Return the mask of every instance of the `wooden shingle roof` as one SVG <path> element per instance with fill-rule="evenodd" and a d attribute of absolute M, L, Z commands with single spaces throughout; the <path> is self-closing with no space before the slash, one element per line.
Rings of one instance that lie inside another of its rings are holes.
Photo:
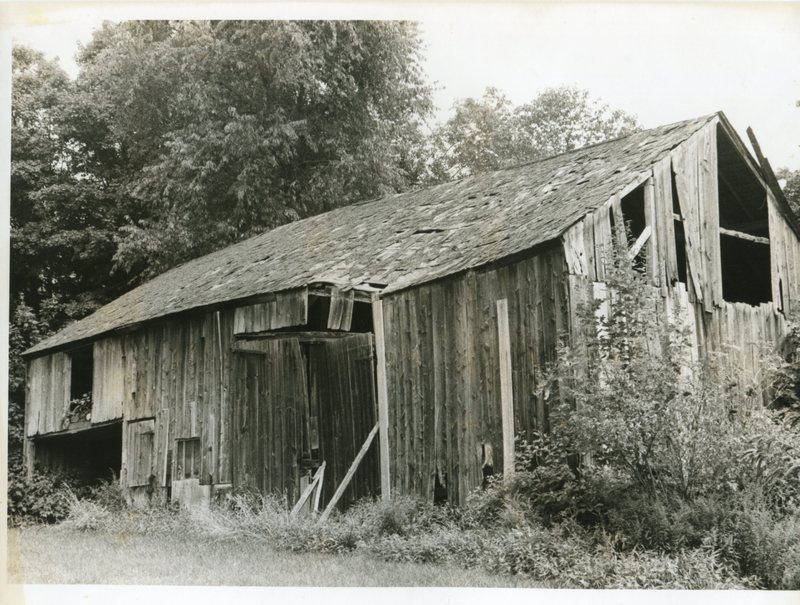
<path fill-rule="evenodd" d="M 716 116 L 712 115 L 660 127 L 516 167 L 352 205 L 280 227 L 180 265 L 134 289 L 26 351 L 26 356 L 167 315 L 263 294 L 319 284 L 347 287 L 368 283 L 392 292 L 496 261 L 557 238 L 575 222 L 632 183 L 641 181 L 654 163 Z"/>

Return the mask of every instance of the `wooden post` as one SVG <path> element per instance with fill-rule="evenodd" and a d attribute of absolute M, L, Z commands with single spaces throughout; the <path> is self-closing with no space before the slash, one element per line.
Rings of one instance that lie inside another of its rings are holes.
<path fill-rule="evenodd" d="M 373 293 L 372 298 L 373 327 L 375 338 L 376 360 L 376 371 L 378 414 L 380 459 L 381 498 L 387 502 L 391 497 L 389 435 L 388 400 L 388 395 L 386 371 L 386 358 L 382 301 L 377 293 Z"/>
<path fill-rule="evenodd" d="M 357 455 L 324 511 L 320 517 L 319 522 L 325 522 L 343 494 L 359 465 L 369 448 L 379 428 L 379 423 L 375 423 L 377 424 L 373 427 Z"/>
<path fill-rule="evenodd" d="M 308 484 L 303 493 L 289 514 L 292 518 L 296 517 L 316 487 L 317 491 L 317 497 L 314 501 L 318 501 L 319 490 L 321 489 L 321 479 L 324 473 L 326 463 L 324 460 L 321 465 L 317 470 L 311 482 Z"/>
<path fill-rule="evenodd" d="M 164 419 L 162 423 L 162 427 L 165 433 L 164 438 L 163 462 L 162 473 L 162 486 L 169 487 L 167 483 L 169 453 L 169 447 L 170 419 L 169 408 L 163 408 L 164 415 Z"/>
<path fill-rule="evenodd" d="M 498 299 L 497 304 L 497 312 L 500 379 L 502 426 L 503 444 L 503 471 L 504 479 L 507 480 L 513 477 L 515 468 L 514 427 L 513 395 L 511 349 L 507 299 Z"/>

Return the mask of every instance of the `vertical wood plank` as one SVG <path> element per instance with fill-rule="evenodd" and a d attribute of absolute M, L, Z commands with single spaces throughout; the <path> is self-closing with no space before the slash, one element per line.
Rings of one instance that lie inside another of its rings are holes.
<path fill-rule="evenodd" d="M 503 446 L 503 472 L 505 481 L 511 479 L 514 474 L 514 422 L 511 347 L 510 341 L 508 311 L 508 299 L 498 299 L 497 304 L 497 322 L 499 354 Z"/>

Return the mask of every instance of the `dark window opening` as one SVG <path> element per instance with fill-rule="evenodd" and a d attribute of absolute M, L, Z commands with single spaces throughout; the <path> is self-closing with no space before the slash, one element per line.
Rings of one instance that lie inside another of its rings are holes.
<path fill-rule="evenodd" d="M 721 229 L 742 234 L 739 238 L 733 233 L 720 233 L 720 256 L 723 296 L 724 300 L 731 302 L 741 302 L 755 305 L 772 300 L 770 250 L 768 240 L 754 241 L 746 236 L 769 237 L 769 227 L 766 191 L 747 163 L 723 129 L 718 126 L 717 135 L 719 208 L 719 223 Z"/>
<path fill-rule="evenodd" d="M 77 350 L 71 353 L 71 369 L 70 398 L 74 400 L 85 396 L 91 394 L 93 379 L 93 347 L 89 346 Z"/>
<path fill-rule="evenodd" d="M 446 473 L 441 474 L 436 471 L 434 479 L 434 486 L 433 501 L 435 505 L 441 505 L 446 504 L 448 500 L 447 477 Z"/>
<path fill-rule="evenodd" d="M 674 222 L 676 261 L 678 273 L 678 282 L 685 284 L 687 284 L 687 265 L 686 242 L 684 227 L 682 221 L 676 220 Z"/>
<path fill-rule="evenodd" d="M 179 479 L 200 478 L 200 464 L 201 460 L 200 451 L 200 438 L 176 439 L 176 451 L 175 455 L 176 471 L 175 477 Z"/>
<path fill-rule="evenodd" d="M 625 226 L 627 240 L 629 249 L 635 244 L 644 231 L 647 225 L 644 200 L 644 185 L 636 189 L 621 199 L 621 211 Z M 634 269 L 642 273 L 646 272 L 646 245 L 642 245 L 639 251 L 633 260 L 633 265 Z"/>
<path fill-rule="evenodd" d="M 307 324 L 276 330 L 272 332 L 294 332 L 298 331 L 329 332 L 328 323 L 331 305 L 331 299 L 327 296 L 309 295 Z M 371 303 L 364 301 L 354 301 L 353 306 L 351 323 L 349 332 L 358 333 L 366 333 L 373 331 L 372 312 Z"/>
<path fill-rule="evenodd" d="M 353 307 L 353 313 L 350 332 L 366 333 L 373 331 L 372 306 L 370 302 L 365 302 L 355 301 Z"/>
<path fill-rule="evenodd" d="M 718 126 L 717 135 L 719 208 L 720 218 L 720 227 L 758 236 L 768 237 L 768 213 L 766 191 L 723 129 Z"/>
<path fill-rule="evenodd" d="M 118 423 L 79 431 L 75 433 L 35 439 L 35 465 L 42 470 L 69 474 L 85 485 L 95 485 L 104 480 L 112 480 L 119 477 L 121 465 L 122 423 Z"/>
<path fill-rule="evenodd" d="M 621 209 L 626 228 L 626 231 L 630 245 L 634 243 L 642 233 L 647 225 L 644 202 L 644 185 L 636 189 L 621 199 Z"/>
<path fill-rule="evenodd" d="M 71 369 L 70 378 L 70 401 L 67 416 L 67 424 L 89 421 L 91 417 L 93 378 L 93 347 L 91 346 L 78 349 L 70 354 Z"/>
<path fill-rule="evenodd" d="M 771 286 L 770 257 L 769 246 L 762 243 L 753 242 L 739 238 L 721 235 L 720 240 L 721 254 L 723 299 L 730 302 L 741 302 L 753 305 L 771 301 L 772 297 Z"/>
<path fill-rule="evenodd" d="M 312 331 L 327 331 L 328 320 L 330 309 L 330 297 L 324 296 L 316 296 L 310 295 L 308 306 L 308 317 L 306 329 Z"/>

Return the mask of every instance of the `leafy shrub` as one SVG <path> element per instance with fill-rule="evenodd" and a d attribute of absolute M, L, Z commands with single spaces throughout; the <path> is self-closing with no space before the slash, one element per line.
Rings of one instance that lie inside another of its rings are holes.
<path fill-rule="evenodd" d="M 111 512 L 104 506 L 89 499 L 80 499 L 71 489 L 66 488 L 62 495 L 67 504 L 68 508 L 67 516 L 61 523 L 62 527 L 70 529 L 85 530 L 94 530 L 107 528 L 112 518 Z"/>
<path fill-rule="evenodd" d="M 800 577 L 798 565 L 800 558 L 800 517 L 797 513 L 779 516 L 756 501 L 732 511 L 708 536 L 707 542 L 720 552 L 721 557 L 733 567 L 743 577 L 753 577 L 763 588 L 795 590 L 800 588 Z"/>
<path fill-rule="evenodd" d="M 72 485 L 77 485 L 75 480 L 65 475 L 48 474 L 35 471 L 30 479 L 26 477 L 24 470 L 20 467 L 10 467 L 8 475 L 8 523 L 12 526 L 16 526 L 37 523 L 55 523 L 65 519 L 69 511 L 68 501 L 64 498 L 64 490 Z"/>
<path fill-rule="evenodd" d="M 119 512 L 128 509 L 128 502 L 124 490 L 117 478 L 112 480 L 102 480 L 98 485 L 88 488 L 86 498 L 90 500 L 112 512 Z"/>

